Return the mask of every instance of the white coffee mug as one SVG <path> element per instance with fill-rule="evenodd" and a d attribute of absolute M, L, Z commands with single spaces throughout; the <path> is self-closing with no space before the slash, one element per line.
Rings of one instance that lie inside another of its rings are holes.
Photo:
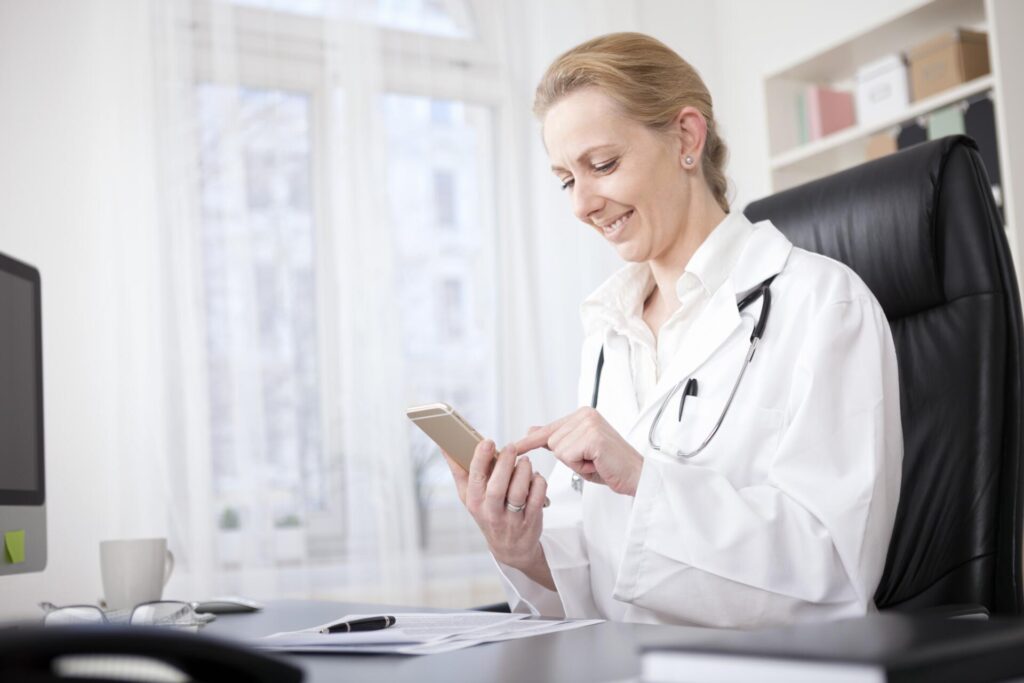
<path fill-rule="evenodd" d="M 105 600 L 108 609 L 114 610 L 130 608 L 141 603 L 160 600 L 164 587 L 169 580 L 174 567 L 174 556 L 167 548 L 166 538 L 110 540 L 100 542 L 101 571 Z"/>

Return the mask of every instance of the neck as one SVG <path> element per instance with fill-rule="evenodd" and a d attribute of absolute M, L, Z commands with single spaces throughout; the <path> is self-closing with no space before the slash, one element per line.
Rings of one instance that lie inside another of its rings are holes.
<path fill-rule="evenodd" d="M 676 240 L 665 250 L 656 257 L 648 262 L 656 284 L 652 297 L 660 298 L 662 305 L 667 306 L 668 310 L 675 310 L 679 305 L 676 289 L 676 284 L 684 272 L 693 255 L 710 234 L 727 215 L 709 194 L 701 200 L 691 203 L 689 212 L 680 226 Z"/>

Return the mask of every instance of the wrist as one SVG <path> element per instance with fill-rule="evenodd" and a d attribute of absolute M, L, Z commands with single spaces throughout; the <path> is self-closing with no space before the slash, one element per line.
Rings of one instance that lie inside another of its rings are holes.
<path fill-rule="evenodd" d="M 635 497 L 639 484 L 644 464 L 644 460 L 642 456 L 636 454 L 635 466 L 634 466 L 630 483 L 630 487 L 628 492 L 628 496 Z"/>
<path fill-rule="evenodd" d="M 546 558 L 542 545 L 538 540 L 534 551 L 531 556 L 528 566 L 521 570 L 525 574 L 531 579 L 549 590 L 556 591 L 551 571 Z"/>
<path fill-rule="evenodd" d="M 492 546 L 490 549 L 492 554 L 497 561 L 514 569 L 527 573 L 540 562 L 544 562 L 543 550 L 538 541 L 535 547 L 529 551 L 511 552 L 500 552 Z"/>

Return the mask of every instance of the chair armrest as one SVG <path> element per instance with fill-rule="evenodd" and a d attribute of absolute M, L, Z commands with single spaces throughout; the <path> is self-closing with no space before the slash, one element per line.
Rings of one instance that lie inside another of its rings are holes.
<path fill-rule="evenodd" d="M 941 605 L 908 612 L 914 615 L 939 618 L 954 619 L 988 620 L 990 616 L 990 612 L 984 605 L 972 604 L 957 604 L 953 605 Z"/>

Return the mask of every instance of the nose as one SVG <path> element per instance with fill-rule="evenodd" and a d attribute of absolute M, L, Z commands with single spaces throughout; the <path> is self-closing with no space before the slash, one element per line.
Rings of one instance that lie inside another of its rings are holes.
<path fill-rule="evenodd" d="M 577 180 L 573 188 L 572 194 L 573 202 L 573 210 L 578 219 L 586 223 L 590 224 L 592 215 L 603 207 L 604 201 L 600 194 L 596 192 L 589 182 L 581 181 Z"/>

